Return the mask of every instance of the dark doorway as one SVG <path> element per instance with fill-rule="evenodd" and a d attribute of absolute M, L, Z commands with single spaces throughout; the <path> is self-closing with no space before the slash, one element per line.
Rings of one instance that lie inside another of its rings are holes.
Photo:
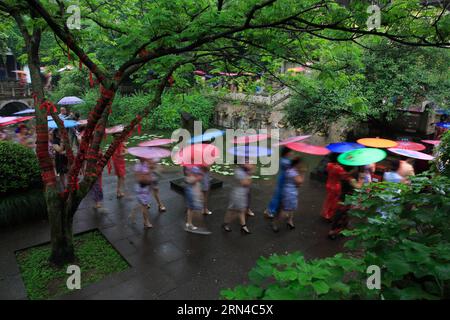
<path fill-rule="evenodd" d="M 3 106 L 0 110 L 0 116 L 13 116 L 14 113 L 23 110 L 27 109 L 30 107 L 25 104 L 21 102 L 10 102 Z"/>

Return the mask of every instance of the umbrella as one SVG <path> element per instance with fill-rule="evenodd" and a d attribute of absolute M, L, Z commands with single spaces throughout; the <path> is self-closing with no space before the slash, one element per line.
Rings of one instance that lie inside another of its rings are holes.
<path fill-rule="evenodd" d="M 35 117 L 33 116 L 26 116 L 24 117 L 1 117 L 0 120 L 0 127 L 6 126 L 26 121 L 31 119 Z"/>
<path fill-rule="evenodd" d="M 26 72 L 22 70 L 13 70 L 12 72 L 19 74 L 26 74 Z"/>
<path fill-rule="evenodd" d="M 286 71 L 291 72 L 304 72 L 306 69 L 303 67 L 293 67 L 295 68 L 290 68 Z"/>
<path fill-rule="evenodd" d="M 339 163 L 350 166 L 362 166 L 378 162 L 384 159 L 387 155 L 386 151 L 380 149 L 370 148 L 363 148 L 361 149 L 357 149 L 343 153 L 343 154 L 339 155 L 338 160 Z"/>
<path fill-rule="evenodd" d="M 441 140 L 420 140 L 423 142 L 427 144 L 430 144 L 436 146 L 440 144 Z"/>
<path fill-rule="evenodd" d="M 140 158 L 151 159 L 159 159 L 167 157 L 169 157 L 171 153 L 170 150 L 162 148 L 154 147 L 133 147 L 127 149 L 128 153 L 135 156 Z"/>
<path fill-rule="evenodd" d="M 196 70 L 195 69 L 194 74 L 202 76 L 207 74 L 205 73 L 207 72 L 205 72 L 201 70 Z"/>
<path fill-rule="evenodd" d="M 18 115 L 31 113 L 35 113 L 35 109 L 27 108 L 29 109 L 22 110 L 14 113 L 14 115 Z"/>
<path fill-rule="evenodd" d="M 398 149 L 410 150 L 417 151 L 421 151 L 427 149 L 425 148 L 427 147 L 422 144 L 409 141 L 397 141 L 398 145 L 395 147 Z"/>
<path fill-rule="evenodd" d="M 330 152 L 331 151 L 324 147 L 306 144 L 304 143 L 295 142 L 285 145 L 290 149 L 300 152 L 308 154 L 317 155 L 326 155 L 330 153 Z"/>
<path fill-rule="evenodd" d="M 342 153 L 353 150 L 358 149 L 364 148 L 366 147 L 362 145 L 357 143 L 347 142 L 339 142 L 337 143 L 332 143 L 326 146 L 326 148 L 330 150 L 332 152 L 338 153 Z"/>
<path fill-rule="evenodd" d="M 450 122 L 440 122 L 435 124 L 437 125 L 436 126 L 446 129 L 450 129 Z"/>
<path fill-rule="evenodd" d="M 73 96 L 69 96 L 61 99 L 57 104 L 60 105 L 72 105 L 84 103 L 85 102 L 81 99 L 77 97 Z"/>
<path fill-rule="evenodd" d="M 288 144 L 288 143 L 297 142 L 304 140 L 312 136 L 308 135 L 304 135 L 302 136 L 296 136 L 285 139 L 280 142 L 276 144 L 273 145 L 278 146 L 276 145 L 280 146 Z"/>
<path fill-rule="evenodd" d="M 179 164 L 183 166 L 207 166 L 213 164 L 215 160 L 219 157 L 219 149 L 215 146 L 211 144 L 193 144 L 184 147 L 176 153 L 174 157 L 172 158 L 173 162 Z"/>
<path fill-rule="evenodd" d="M 226 133 L 223 131 L 215 130 L 202 134 L 203 135 L 194 136 L 190 141 L 191 144 L 200 143 L 204 142 L 205 141 L 209 141 L 217 137 L 222 136 Z"/>
<path fill-rule="evenodd" d="M 272 153 L 271 149 L 265 148 L 266 147 L 250 146 L 237 146 L 232 148 L 228 149 L 228 153 L 232 154 L 233 155 L 244 157 L 261 157 L 268 156 Z"/>
<path fill-rule="evenodd" d="M 122 125 L 118 125 L 108 128 L 105 129 L 105 133 L 108 134 L 113 134 L 122 132 L 124 130 L 124 126 Z"/>
<path fill-rule="evenodd" d="M 65 128 L 70 128 L 78 126 L 78 122 L 73 120 L 62 120 Z M 57 125 L 55 121 L 51 120 L 52 121 L 48 121 L 48 127 L 52 129 L 58 128 L 57 127 Z"/>
<path fill-rule="evenodd" d="M 269 137 L 268 136 L 267 134 L 255 134 L 253 135 L 243 136 L 237 137 L 234 139 L 234 143 L 237 144 L 247 144 L 265 140 Z"/>
<path fill-rule="evenodd" d="M 390 148 L 395 147 L 397 146 L 397 142 L 391 140 L 378 138 L 363 138 L 365 139 L 361 139 L 357 140 L 358 143 L 364 145 L 368 147 L 377 148 Z"/>
<path fill-rule="evenodd" d="M 88 121 L 87 119 L 81 119 L 83 120 L 78 120 L 79 125 L 87 125 Z"/>
<path fill-rule="evenodd" d="M 177 140 L 169 139 L 155 139 L 143 142 L 142 142 L 137 145 L 140 147 L 152 147 L 164 145 L 170 144 L 176 141 Z"/>
<path fill-rule="evenodd" d="M 433 156 L 420 152 L 412 150 L 408 150 L 397 148 L 389 148 L 388 150 L 396 154 L 407 157 L 416 159 L 425 160 L 433 160 L 434 158 Z"/>

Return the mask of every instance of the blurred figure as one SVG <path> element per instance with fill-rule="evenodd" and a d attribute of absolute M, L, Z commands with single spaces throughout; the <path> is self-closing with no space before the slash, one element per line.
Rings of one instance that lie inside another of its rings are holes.
<path fill-rule="evenodd" d="M 69 116 L 69 114 L 66 108 L 67 107 L 62 107 L 61 106 L 60 111 L 59 117 L 64 120 L 66 120 Z"/>
<path fill-rule="evenodd" d="M 203 214 L 206 215 L 211 215 L 212 213 L 208 208 L 208 198 L 210 187 L 210 179 L 209 170 L 210 172 L 209 166 L 202 166 L 201 169 L 203 173 L 203 177 L 201 183 L 201 187 L 203 195 Z"/>
<path fill-rule="evenodd" d="M 241 164 L 236 167 L 234 176 L 235 180 L 235 185 L 232 190 L 231 195 L 230 204 L 226 213 L 224 219 L 223 229 L 228 232 L 231 232 L 232 230 L 229 224 L 238 217 L 240 222 L 241 228 L 241 232 L 245 234 L 251 234 L 246 224 L 246 214 L 249 207 L 249 201 L 250 187 L 252 182 L 251 173 L 254 168 L 254 165 L 246 163 L 245 164 Z"/>
<path fill-rule="evenodd" d="M 294 215 L 298 208 L 298 190 L 299 186 L 303 183 L 305 170 L 302 160 L 299 157 L 292 160 L 291 165 L 286 171 L 285 175 L 284 184 L 282 190 L 281 211 L 275 220 L 272 227 L 274 232 L 279 232 L 279 222 L 284 219 L 287 221 L 287 227 L 292 231 L 295 227 L 293 220 Z"/>
<path fill-rule="evenodd" d="M 66 175 L 68 171 L 68 159 L 66 155 L 66 151 L 58 130 L 59 129 L 53 129 L 52 146 L 55 153 L 55 167 L 56 171 L 60 178 L 60 182 L 63 190 L 65 189 L 66 185 Z"/>
<path fill-rule="evenodd" d="M 327 165 L 326 169 L 328 174 L 326 185 L 326 190 L 327 192 L 321 215 L 323 218 L 330 222 L 335 214 L 338 207 L 339 202 L 341 194 L 341 181 L 346 172 L 342 166 L 337 162 L 337 157 L 340 155 L 336 153 L 332 153 L 330 156 L 330 161 Z"/>
<path fill-rule="evenodd" d="M 407 179 L 411 176 L 413 176 L 415 175 L 415 171 L 413 166 L 414 160 L 414 159 L 409 158 L 405 157 L 401 157 L 401 159 L 399 165 L 398 173 L 404 178 Z"/>
<path fill-rule="evenodd" d="M 139 162 L 135 165 L 134 169 L 136 181 L 135 190 L 137 199 L 143 216 L 144 224 L 144 228 L 152 228 L 153 226 L 149 219 L 150 193 L 149 187 L 152 183 L 151 172 L 146 159 L 142 158 L 138 158 Z M 134 209 L 130 217 L 134 222 Z"/>
<path fill-rule="evenodd" d="M 102 182 L 102 175 L 101 173 L 97 180 L 93 186 L 91 190 L 91 194 L 93 199 L 95 203 L 94 207 L 95 209 L 99 209 L 102 208 L 103 197 Z"/>
<path fill-rule="evenodd" d="M 0 126 L 0 141 L 5 141 L 9 140 L 8 134 L 7 133 L 2 126 L 1 128 Z"/>
<path fill-rule="evenodd" d="M 203 174 L 202 170 L 198 167 L 194 167 L 189 168 L 185 167 L 185 181 L 186 185 L 184 190 L 186 202 L 187 210 L 187 220 L 185 230 L 189 232 L 194 232 L 198 230 L 198 227 L 193 225 L 193 217 L 195 213 L 199 214 L 202 212 L 204 205 L 201 188 L 201 182 L 203 178 Z"/>
<path fill-rule="evenodd" d="M 293 153 L 291 149 L 283 146 L 280 153 L 281 156 L 280 161 L 280 167 L 279 165 L 280 170 L 277 178 L 277 182 L 274 194 L 268 207 L 264 212 L 264 217 L 271 219 L 275 217 L 278 213 L 280 208 L 282 194 L 282 190 L 284 182 L 286 170 L 290 167 L 291 163 L 290 157 Z"/>
<path fill-rule="evenodd" d="M 395 159 L 391 161 L 390 166 L 390 171 L 385 172 L 383 177 L 383 181 L 397 183 L 406 183 L 408 179 L 404 177 L 399 173 L 401 164 L 399 160 Z"/>
<path fill-rule="evenodd" d="M 376 164 L 374 163 L 372 164 L 371 164 L 364 166 L 364 184 L 368 184 L 372 182 L 373 180 L 373 178 L 372 177 L 375 172 L 376 168 Z"/>
<path fill-rule="evenodd" d="M 354 190 L 362 187 L 364 183 L 364 171 L 357 168 L 345 167 L 345 175 L 341 175 L 341 191 L 339 196 L 339 200 L 335 215 L 334 215 L 332 224 L 331 229 L 328 234 L 329 238 L 334 240 L 340 233 L 344 229 L 348 226 L 349 220 L 348 216 L 348 212 L 352 207 L 348 205 L 344 205 L 345 197 L 349 195 L 353 194 Z"/>
<path fill-rule="evenodd" d="M 125 155 L 127 152 L 123 140 L 116 149 L 111 158 L 114 168 L 114 172 L 117 177 L 117 183 L 116 196 L 118 200 L 126 195 L 123 191 L 125 187 L 126 166 L 125 159 Z M 121 133 L 117 133 L 113 135 L 116 139 L 119 134 Z"/>
<path fill-rule="evenodd" d="M 155 199 L 157 203 L 159 212 L 165 212 L 166 208 L 162 202 L 159 195 L 159 181 L 161 177 L 161 169 L 159 165 L 158 166 L 159 159 L 155 160 L 151 159 L 148 159 L 147 162 L 148 165 L 150 170 L 151 179 L 151 183 L 150 187 L 152 190 L 153 196 Z"/>
<path fill-rule="evenodd" d="M 33 148 L 34 144 L 33 142 L 33 138 L 28 128 L 25 124 L 21 123 L 18 127 L 16 131 L 16 136 L 15 141 L 29 148 Z"/>

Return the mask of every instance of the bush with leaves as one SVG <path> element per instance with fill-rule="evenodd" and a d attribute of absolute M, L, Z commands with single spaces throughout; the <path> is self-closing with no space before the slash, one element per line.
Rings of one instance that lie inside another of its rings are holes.
<path fill-rule="evenodd" d="M 250 284 L 222 291 L 222 297 L 228 299 L 392 299 L 450 299 L 450 178 L 442 175 L 431 176 L 427 173 L 412 178 L 409 185 L 389 183 L 371 184 L 346 199 L 346 203 L 354 207 L 349 213 L 358 220 L 353 229 L 344 231 L 345 235 L 351 237 L 345 246 L 350 251 L 343 255 L 339 254 L 330 258 L 305 261 L 299 253 L 282 256 L 274 255 L 269 258 L 260 258 L 256 266 L 249 274 Z M 378 265 L 381 270 L 381 290 L 368 290 L 366 284 L 366 268 L 371 265 Z"/>
<path fill-rule="evenodd" d="M 39 165 L 35 153 L 30 149 L 20 144 L 8 141 L 0 141 L 0 195 L 26 190 L 41 185 L 41 178 Z"/>
<path fill-rule="evenodd" d="M 440 143 L 437 148 L 437 152 L 438 156 L 435 162 L 435 166 L 436 165 L 438 170 L 448 177 L 450 177 L 450 130 L 447 130 L 443 136 Z"/>

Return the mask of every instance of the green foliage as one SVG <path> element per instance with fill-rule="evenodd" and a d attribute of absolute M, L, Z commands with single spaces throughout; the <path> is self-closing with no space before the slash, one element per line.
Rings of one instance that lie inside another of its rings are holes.
<path fill-rule="evenodd" d="M 352 257 L 352 251 L 345 255 L 339 254 L 334 257 L 307 261 L 298 253 L 282 256 L 274 255 L 268 258 L 260 258 L 249 274 L 250 284 L 232 289 L 221 290 L 222 297 L 228 299 L 389 299 L 441 299 L 450 298 L 450 177 L 424 174 L 411 178 L 411 185 L 388 183 L 371 184 L 346 199 L 346 203 L 354 207 L 349 213 L 359 221 L 352 230 L 343 231 L 351 239 L 346 242 L 346 247 L 358 254 Z M 381 290 L 368 290 L 366 286 L 366 268 L 372 264 L 381 267 Z"/>
<path fill-rule="evenodd" d="M 0 201 L 0 226 L 11 226 L 37 219 L 43 219 L 47 217 L 47 211 L 46 204 L 43 192 L 40 188 L 14 194 L 2 195 Z"/>
<path fill-rule="evenodd" d="M 66 273 L 67 265 L 57 269 L 49 264 L 48 259 L 51 249 L 49 244 L 41 246 L 34 247 L 20 251 L 16 253 L 17 259 L 29 299 L 33 300 L 47 299 L 60 296 L 66 293 L 70 292 L 66 285 L 67 275 Z M 99 231 L 85 233 L 74 237 L 74 245 L 77 258 L 76 264 L 81 268 L 81 286 L 84 287 L 92 283 L 99 281 L 108 275 L 122 271 L 130 267 L 127 263 L 103 236 Z"/>
<path fill-rule="evenodd" d="M 60 74 L 60 78 L 55 89 L 51 93 L 51 100 L 56 103 L 62 98 L 66 96 L 76 96 L 81 98 L 85 95 L 89 88 L 89 75 L 85 68 L 84 67 L 82 71 L 76 69 L 69 71 L 65 71 Z M 90 107 L 94 106 L 91 103 Z"/>
<path fill-rule="evenodd" d="M 25 190 L 40 185 L 41 179 L 40 170 L 36 155 L 32 150 L 20 144 L 8 141 L 0 141 L 0 194 L 3 195 L 9 193 Z"/>
<path fill-rule="evenodd" d="M 258 261 L 256 266 L 249 273 L 250 284 L 246 286 L 238 286 L 233 289 L 222 290 L 221 295 L 227 299 L 235 299 L 239 300 L 248 299 L 289 300 L 300 299 L 304 300 L 315 299 L 348 299 L 357 294 L 361 289 L 360 285 L 364 267 L 362 261 L 358 259 L 345 257 L 341 254 L 338 254 L 333 257 L 322 259 L 317 259 L 306 261 L 300 252 L 284 255 L 275 254 L 267 258 L 261 257 Z M 347 281 L 342 280 L 347 277 Z"/>

